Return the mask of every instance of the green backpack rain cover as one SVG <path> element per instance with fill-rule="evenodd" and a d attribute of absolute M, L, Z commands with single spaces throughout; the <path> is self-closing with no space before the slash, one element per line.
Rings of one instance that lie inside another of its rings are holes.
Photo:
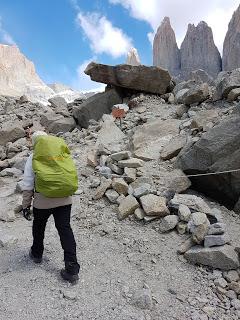
<path fill-rule="evenodd" d="M 34 147 L 33 160 L 33 170 L 35 174 L 35 190 L 40 193 L 47 197 L 52 198 L 58 198 L 70 196 L 74 194 L 78 187 L 78 182 L 77 171 L 74 163 L 71 156 L 70 151 L 64 140 L 60 138 L 52 136 L 39 136 L 36 140 Z"/>

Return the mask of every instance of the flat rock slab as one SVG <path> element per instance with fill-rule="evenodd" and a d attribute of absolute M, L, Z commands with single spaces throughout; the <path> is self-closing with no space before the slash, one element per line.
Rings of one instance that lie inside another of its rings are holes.
<path fill-rule="evenodd" d="M 192 248 L 185 253 L 185 257 L 190 263 L 199 265 L 203 265 L 211 267 L 215 269 L 228 270 L 233 270 L 238 268 L 239 266 L 239 260 L 238 255 L 235 251 L 233 247 L 229 245 L 223 245 L 225 246 L 209 248 L 204 248 L 200 246 L 196 246 Z"/>
<path fill-rule="evenodd" d="M 158 94 L 165 94 L 172 85 L 171 77 L 168 71 L 157 67 L 149 67 L 142 65 L 138 66 L 124 65 L 111 66 L 109 65 L 99 64 L 92 62 L 86 67 L 85 74 L 90 76 L 91 80 L 98 82 L 117 86 L 135 90 Z"/>

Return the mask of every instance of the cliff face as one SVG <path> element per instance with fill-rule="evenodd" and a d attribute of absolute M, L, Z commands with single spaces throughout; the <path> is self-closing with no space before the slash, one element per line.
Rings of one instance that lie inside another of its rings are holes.
<path fill-rule="evenodd" d="M 133 48 L 128 52 L 127 57 L 126 64 L 136 66 L 141 65 L 140 59 L 138 53 L 137 49 L 135 48 Z"/>
<path fill-rule="evenodd" d="M 180 52 L 176 40 L 175 33 L 171 26 L 169 17 L 165 17 L 162 23 L 158 29 L 154 39 L 153 50 L 153 62 L 154 66 L 158 66 L 168 70 L 172 75 L 178 75 L 180 71 Z"/>
<path fill-rule="evenodd" d="M 204 22 L 200 22 L 196 27 L 193 24 L 189 24 L 186 36 L 181 46 L 181 71 L 183 77 L 188 77 L 190 72 L 199 69 L 206 71 L 210 76 L 216 77 L 221 70 L 221 57 L 219 52 L 214 42 L 213 35 L 211 28 Z"/>
<path fill-rule="evenodd" d="M 226 71 L 230 71 L 232 70 L 240 67 L 240 5 L 236 11 L 235 11 L 229 24 L 228 31 L 225 38 L 223 49 L 223 70 Z"/>
<path fill-rule="evenodd" d="M 53 94 L 54 92 L 40 79 L 35 70 L 34 64 L 25 57 L 16 46 L 12 46 L 4 45 L 0 44 L 0 94 L 5 95 L 11 95 L 16 96 L 26 94 L 31 98 L 35 95 L 40 98 L 44 98 Z"/>

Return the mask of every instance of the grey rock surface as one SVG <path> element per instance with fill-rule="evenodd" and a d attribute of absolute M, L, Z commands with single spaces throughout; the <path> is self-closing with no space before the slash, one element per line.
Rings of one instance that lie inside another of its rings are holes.
<path fill-rule="evenodd" d="M 188 78 L 191 72 L 198 69 L 201 69 L 205 71 L 214 78 L 221 70 L 221 57 L 219 52 L 214 42 L 213 38 L 213 34 L 211 29 L 206 23 L 202 21 L 196 27 L 192 24 L 189 23 L 187 33 L 183 42 L 180 49 L 181 55 L 181 71 L 183 76 Z"/>
<path fill-rule="evenodd" d="M 205 248 L 198 246 L 192 248 L 185 253 L 185 256 L 188 261 L 194 264 L 198 264 L 207 266 L 223 270 L 233 270 L 238 268 L 239 266 L 239 260 L 238 256 L 233 247 L 229 246 L 230 245 L 225 245 L 225 246 L 209 248 Z"/>
<path fill-rule="evenodd" d="M 171 26 L 169 17 L 165 17 L 163 21 L 158 29 L 156 34 L 154 38 L 153 49 L 153 64 L 169 71 L 171 75 L 178 75 L 180 72 L 180 51 L 177 45 L 175 33 Z"/>
<path fill-rule="evenodd" d="M 239 6 L 236 11 L 235 11 L 229 24 L 227 33 L 224 41 L 223 50 L 223 70 L 226 71 L 230 71 L 232 70 L 240 67 L 240 41 L 239 43 L 240 35 L 240 6 Z"/>
<path fill-rule="evenodd" d="M 110 113 L 113 106 L 113 105 L 118 104 L 122 102 L 121 94 L 114 89 L 111 89 L 103 93 L 99 93 L 93 96 L 86 100 L 78 106 L 73 106 L 73 115 L 77 121 L 77 122 L 81 127 L 86 128 L 89 126 L 89 121 L 90 119 L 99 120 L 103 115 L 104 114 L 108 114 Z"/>

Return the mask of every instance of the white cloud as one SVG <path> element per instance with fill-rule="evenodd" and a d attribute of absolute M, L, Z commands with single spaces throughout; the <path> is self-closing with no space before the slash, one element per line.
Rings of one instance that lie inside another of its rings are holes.
<path fill-rule="evenodd" d="M 0 16 L 0 41 L 5 44 L 11 45 L 15 45 L 16 44 L 12 37 L 3 27 L 2 19 Z"/>
<path fill-rule="evenodd" d="M 118 28 L 113 26 L 111 22 L 104 16 L 102 16 L 97 13 L 92 13 L 84 14 L 80 12 L 78 14 L 77 20 L 79 24 L 83 30 L 90 43 L 91 48 L 95 54 L 100 54 L 105 53 L 110 55 L 114 58 L 118 58 L 124 55 L 129 51 L 132 46 L 132 41 L 122 30 Z"/>
<path fill-rule="evenodd" d="M 119 4 L 127 9 L 132 17 L 147 22 L 152 28 L 154 32 L 155 32 L 165 16 L 169 16 L 176 33 L 176 37 L 179 45 L 181 43 L 186 32 L 188 23 L 192 23 L 196 24 L 203 20 L 204 20 L 212 27 L 217 46 L 221 49 L 222 45 L 227 29 L 229 21 L 234 10 L 236 10 L 239 4 L 239 0 L 203 0 L 199 1 L 187 0 L 142 0 L 108 0 L 112 4 Z"/>
<path fill-rule="evenodd" d="M 94 56 L 92 59 L 86 60 L 80 65 L 78 66 L 77 71 L 77 76 L 74 80 L 72 84 L 72 87 L 75 89 L 82 91 L 103 91 L 105 87 L 105 85 L 92 81 L 89 76 L 84 73 L 84 71 L 89 63 L 97 59 Z"/>

